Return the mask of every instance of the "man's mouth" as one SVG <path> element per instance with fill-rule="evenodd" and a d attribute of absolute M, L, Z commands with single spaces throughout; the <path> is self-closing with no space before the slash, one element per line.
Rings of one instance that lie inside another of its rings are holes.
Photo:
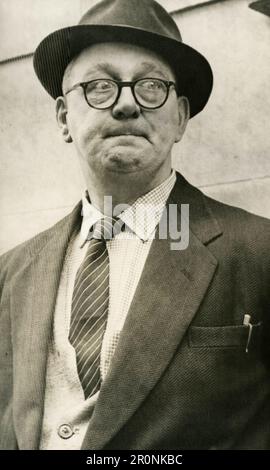
<path fill-rule="evenodd" d="M 105 138 L 118 137 L 140 137 L 148 139 L 146 133 L 140 130 L 136 129 L 125 129 L 121 128 L 119 129 L 115 129 L 109 130 L 103 134 Z"/>

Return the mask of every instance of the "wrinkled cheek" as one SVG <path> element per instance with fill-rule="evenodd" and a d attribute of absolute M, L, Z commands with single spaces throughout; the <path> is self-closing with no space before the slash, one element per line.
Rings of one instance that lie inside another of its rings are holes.
<path fill-rule="evenodd" d="M 158 138 L 159 142 L 158 146 L 158 150 L 161 152 L 167 153 L 169 149 L 171 149 L 172 146 L 174 142 L 174 138 L 173 136 L 172 129 L 166 126 L 164 126 L 164 127 L 160 132 Z"/>
<path fill-rule="evenodd" d="M 160 132 L 160 136 L 161 144 L 166 148 L 171 148 L 175 141 L 177 134 L 177 128 L 176 124 L 173 119 L 170 123 L 169 121 L 164 122 L 164 126 L 162 128 Z"/>
<path fill-rule="evenodd" d="M 83 158 L 87 160 L 89 156 L 93 155 L 98 152 L 98 149 L 100 145 L 99 139 L 96 137 L 96 133 L 92 131 L 92 132 L 88 130 L 80 130 L 80 132 L 78 132 L 77 137 L 75 140 L 75 145 L 77 149 Z"/>

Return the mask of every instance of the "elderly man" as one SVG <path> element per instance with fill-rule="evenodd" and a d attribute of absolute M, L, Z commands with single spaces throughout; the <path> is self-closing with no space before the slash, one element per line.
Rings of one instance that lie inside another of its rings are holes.
<path fill-rule="evenodd" d="M 212 73 L 209 64 L 201 54 L 183 43 L 175 23 L 159 4 L 151 0 L 103 0 L 84 15 L 79 25 L 54 32 L 42 41 L 35 54 L 34 65 L 38 78 L 56 102 L 57 120 L 65 142 L 73 142 L 83 169 L 87 191 L 83 200 L 71 214 L 50 229 L 1 257 L 0 370 L 0 445 L 5 449 L 265 449 L 270 448 L 269 299 L 270 271 L 268 246 L 270 231 L 269 221 L 217 202 L 205 196 L 171 168 L 171 149 L 182 137 L 188 120 L 203 109 L 211 93 Z M 188 224 L 188 244 L 173 250 L 171 231 L 162 237 L 157 236 L 160 223 L 171 205 L 177 206 L 182 228 Z M 188 203 L 190 218 L 180 216 Z M 145 218 L 143 213 L 150 208 L 151 217 Z M 104 200 L 111 202 L 112 215 Z M 105 236 L 111 228 L 112 237 Z"/>

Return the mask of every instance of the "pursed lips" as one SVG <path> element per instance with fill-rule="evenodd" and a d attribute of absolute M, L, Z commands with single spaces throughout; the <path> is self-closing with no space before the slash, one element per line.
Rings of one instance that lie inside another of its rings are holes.
<path fill-rule="evenodd" d="M 109 130 L 103 134 L 105 138 L 118 137 L 142 137 L 146 139 L 148 139 L 148 138 L 145 132 L 139 130 L 133 129 L 116 129 L 112 130 Z"/>

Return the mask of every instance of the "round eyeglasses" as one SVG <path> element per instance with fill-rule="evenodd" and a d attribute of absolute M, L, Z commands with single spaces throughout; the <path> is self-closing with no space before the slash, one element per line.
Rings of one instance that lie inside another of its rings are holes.
<path fill-rule="evenodd" d="M 130 87 L 136 103 L 140 106 L 147 109 L 156 109 L 162 107 L 168 99 L 170 88 L 172 86 L 176 87 L 176 84 L 172 81 L 154 78 L 144 78 L 133 81 L 117 81 L 115 80 L 102 78 L 76 84 L 65 93 L 66 95 L 79 87 L 83 87 L 84 94 L 86 101 L 90 107 L 101 110 L 107 109 L 113 107 L 119 98 L 123 87 Z"/>

